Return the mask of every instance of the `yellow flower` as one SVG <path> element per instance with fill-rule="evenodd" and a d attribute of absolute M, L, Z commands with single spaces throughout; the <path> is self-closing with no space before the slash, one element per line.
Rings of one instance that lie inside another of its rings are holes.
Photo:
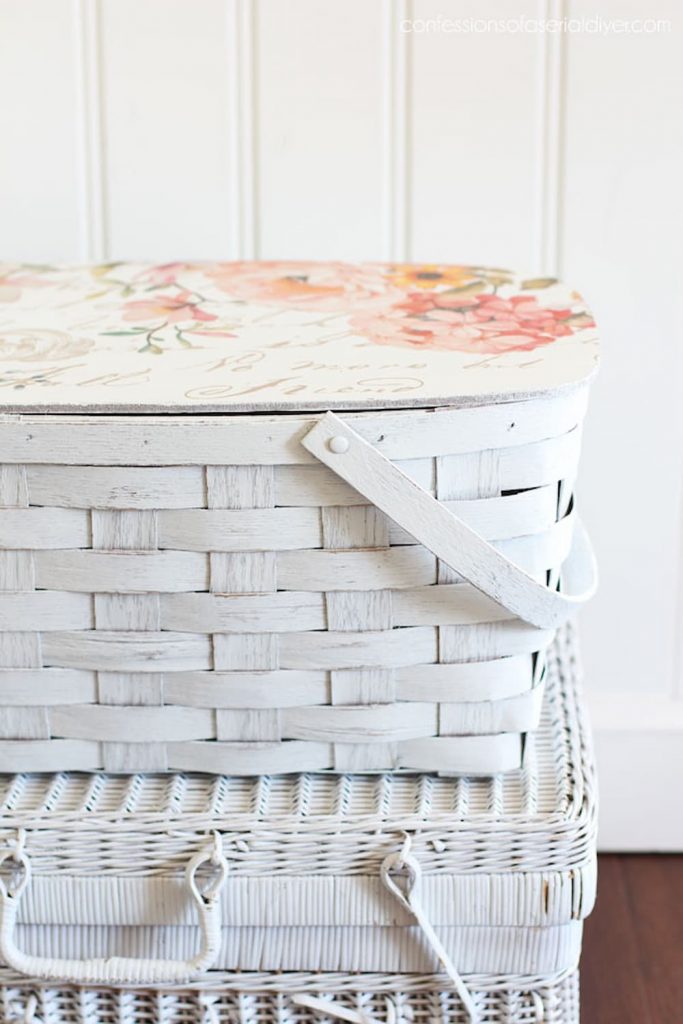
<path fill-rule="evenodd" d="M 473 268 L 460 266 L 434 265 L 395 264 L 389 268 L 389 272 L 393 279 L 393 283 L 402 288 L 413 288 L 432 289 L 438 287 L 460 288 L 476 280 L 477 275 Z"/>

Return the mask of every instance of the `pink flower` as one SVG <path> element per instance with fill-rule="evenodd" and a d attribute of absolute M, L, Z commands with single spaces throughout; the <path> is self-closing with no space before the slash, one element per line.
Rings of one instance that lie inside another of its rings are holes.
<path fill-rule="evenodd" d="M 170 285 L 175 284 L 178 274 L 185 272 L 193 268 L 188 264 L 180 262 L 172 262 L 170 263 L 153 266 L 145 268 L 144 272 L 137 277 L 138 282 L 142 282 L 157 286 Z"/>
<path fill-rule="evenodd" d="M 541 336 L 546 337 L 550 340 L 557 337 L 572 334 L 572 328 L 568 322 L 572 314 L 571 309 L 558 309 L 540 306 L 535 296 L 518 295 L 507 299 L 488 294 L 475 297 L 478 304 L 470 312 L 482 331 L 498 333 L 519 332 L 534 338 Z"/>
<path fill-rule="evenodd" d="M 14 302 L 20 299 L 25 288 L 46 287 L 56 285 L 56 281 L 48 276 L 21 270 L 17 271 L 11 270 L 4 273 L 0 272 L 0 302 Z"/>
<path fill-rule="evenodd" d="M 397 345 L 408 345 L 416 347 L 441 348 L 457 347 L 449 343 L 452 333 L 451 327 L 436 319 L 431 319 L 417 315 L 413 316 L 396 306 L 386 309 L 353 316 L 350 322 L 352 328 L 378 344 Z"/>
<path fill-rule="evenodd" d="M 322 263 L 298 261 L 276 261 L 254 262 L 215 263 L 206 273 L 218 288 L 236 299 L 258 303 L 282 305 L 294 308 L 324 312 L 341 312 L 356 309 L 374 308 L 400 296 L 401 292 L 387 286 L 387 280 L 376 267 L 340 263 Z"/>
<path fill-rule="evenodd" d="M 124 304 L 124 311 L 123 318 L 128 321 L 136 322 L 162 320 L 169 324 L 195 321 L 215 321 L 218 317 L 201 309 L 197 302 L 191 302 L 191 292 L 184 290 L 172 296 L 160 294 L 153 295 L 147 298 L 130 301 Z"/>
<path fill-rule="evenodd" d="M 495 355 L 510 351 L 531 351 L 585 327 L 594 326 L 592 319 L 586 316 L 576 318 L 571 309 L 557 309 L 539 306 L 537 298 L 531 295 L 521 295 L 503 298 L 495 294 L 481 294 L 464 297 L 448 291 L 439 293 L 408 293 L 403 301 L 388 308 L 351 317 L 351 325 L 355 330 L 379 344 L 399 345 L 461 351 Z"/>

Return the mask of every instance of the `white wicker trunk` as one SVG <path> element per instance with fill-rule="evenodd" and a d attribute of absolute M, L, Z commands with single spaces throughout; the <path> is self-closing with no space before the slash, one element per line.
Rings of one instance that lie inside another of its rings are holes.
<path fill-rule="evenodd" d="M 523 281 L 500 270 L 275 263 L 74 268 L 6 268 L 2 278 L 16 287 L 0 335 L 0 617 L 0 771 L 55 770 L 263 772 L 417 770 L 469 775 L 519 768 L 525 733 L 537 726 L 543 694 L 546 647 L 571 612 L 593 589 L 591 558 L 572 503 L 587 388 L 596 360 L 594 324 L 576 294 L 549 280 Z"/>
<path fill-rule="evenodd" d="M 595 890 L 595 787 L 588 737 L 578 701 L 575 654 L 571 634 L 563 632 L 549 652 L 547 690 L 540 730 L 527 738 L 523 768 L 489 780 L 412 775 L 310 775 L 262 777 L 56 775 L 7 777 L 0 791 L 0 839 L 4 847 L 0 937 L 5 1005 L 22 1020 L 23 1007 L 54 1024 L 84 1020 L 159 1021 L 310 1021 L 321 1015 L 357 1024 L 424 1020 L 578 1024 L 577 973 L 582 920 L 592 907 Z M 154 991 L 112 992 L 111 986 Z M 324 1014 L 319 999 L 333 1000 Z"/>
<path fill-rule="evenodd" d="M 318 1008 L 306 1005 L 286 988 L 241 989 L 137 991 L 67 987 L 35 988 L 8 982 L 2 987 L 0 1009 L 6 1024 L 98 1024 L 111 1021 L 117 1024 L 303 1024 L 324 1024 L 326 1019 L 335 1024 L 340 1019 L 356 1024 L 469 1024 L 468 1017 L 455 993 L 439 989 L 438 978 L 406 976 L 365 979 L 361 976 L 344 978 L 309 975 L 288 979 L 298 990 L 316 993 L 312 998 L 332 1001 L 329 1017 Z M 580 1024 L 578 971 L 567 976 L 546 982 L 521 979 L 493 988 L 472 989 L 482 1024 Z"/>

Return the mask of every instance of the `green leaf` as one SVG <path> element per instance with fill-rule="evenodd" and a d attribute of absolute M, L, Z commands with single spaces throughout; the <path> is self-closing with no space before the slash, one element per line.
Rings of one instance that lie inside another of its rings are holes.
<path fill-rule="evenodd" d="M 521 288 L 524 290 L 538 290 L 546 288 L 556 284 L 559 279 L 551 277 L 544 278 L 541 277 L 530 279 L 521 282 Z"/>
<path fill-rule="evenodd" d="M 129 330 L 114 331 L 98 332 L 102 335 L 111 336 L 130 336 L 142 334 L 146 334 L 146 329 L 141 327 L 139 328 L 133 328 Z"/>
<path fill-rule="evenodd" d="M 92 266 L 90 269 L 90 274 L 94 277 L 102 277 L 107 275 L 112 270 L 121 265 L 121 262 L 110 262 Z"/>
<path fill-rule="evenodd" d="M 486 286 L 486 282 L 478 279 L 470 282 L 466 285 L 449 287 L 437 293 L 441 296 L 463 297 L 480 292 Z"/>
<path fill-rule="evenodd" d="M 486 266 L 478 266 L 472 266 L 470 269 L 485 276 L 489 274 L 501 275 L 503 276 L 510 277 L 512 273 L 509 268 L 505 268 Z"/>

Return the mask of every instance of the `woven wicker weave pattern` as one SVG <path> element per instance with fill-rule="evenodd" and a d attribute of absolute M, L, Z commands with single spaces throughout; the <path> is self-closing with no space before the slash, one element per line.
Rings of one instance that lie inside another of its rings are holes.
<path fill-rule="evenodd" d="M 313 421 L 290 417 L 201 419 L 9 417 L 0 426 L 0 587 L 0 770 L 198 770 L 247 774 L 298 770 L 377 771 L 395 768 L 473 773 L 519 765 L 522 733 L 537 724 L 542 694 L 543 652 L 554 633 L 524 624 L 462 580 L 306 452 L 298 442 Z M 545 583 L 568 556 L 573 524 L 570 502 L 585 395 L 579 392 L 547 401 L 460 410 L 375 414 L 348 418 L 404 470 L 533 577 Z"/>
<path fill-rule="evenodd" d="M 201 987 L 185 991 L 162 990 L 148 991 L 79 988 L 65 986 L 48 988 L 19 985 L 10 978 L 1 977 L 0 1009 L 7 1024 L 38 1024 L 43 1021 L 60 1024 L 98 1024 L 102 1021 L 116 1021 L 120 1024 L 275 1024 L 320 1024 L 321 1014 L 300 1005 L 291 993 L 312 993 L 331 1000 L 331 1005 L 358 1012 L 377 1024 L 468 1024 L 467 1015 L 455 992 L 440 989 L 441 979 L 431 976 L 344 976 L 316 975 L 240 976 L 241 986 L 237 991 L 227 988 L 216 991 Z M 481 1024 L 579 1024 L 579 986 L 578 971 L 553 982 L 530 983 L 524 978 L 507 981 L 506 987 L 472 989 Z"/>

